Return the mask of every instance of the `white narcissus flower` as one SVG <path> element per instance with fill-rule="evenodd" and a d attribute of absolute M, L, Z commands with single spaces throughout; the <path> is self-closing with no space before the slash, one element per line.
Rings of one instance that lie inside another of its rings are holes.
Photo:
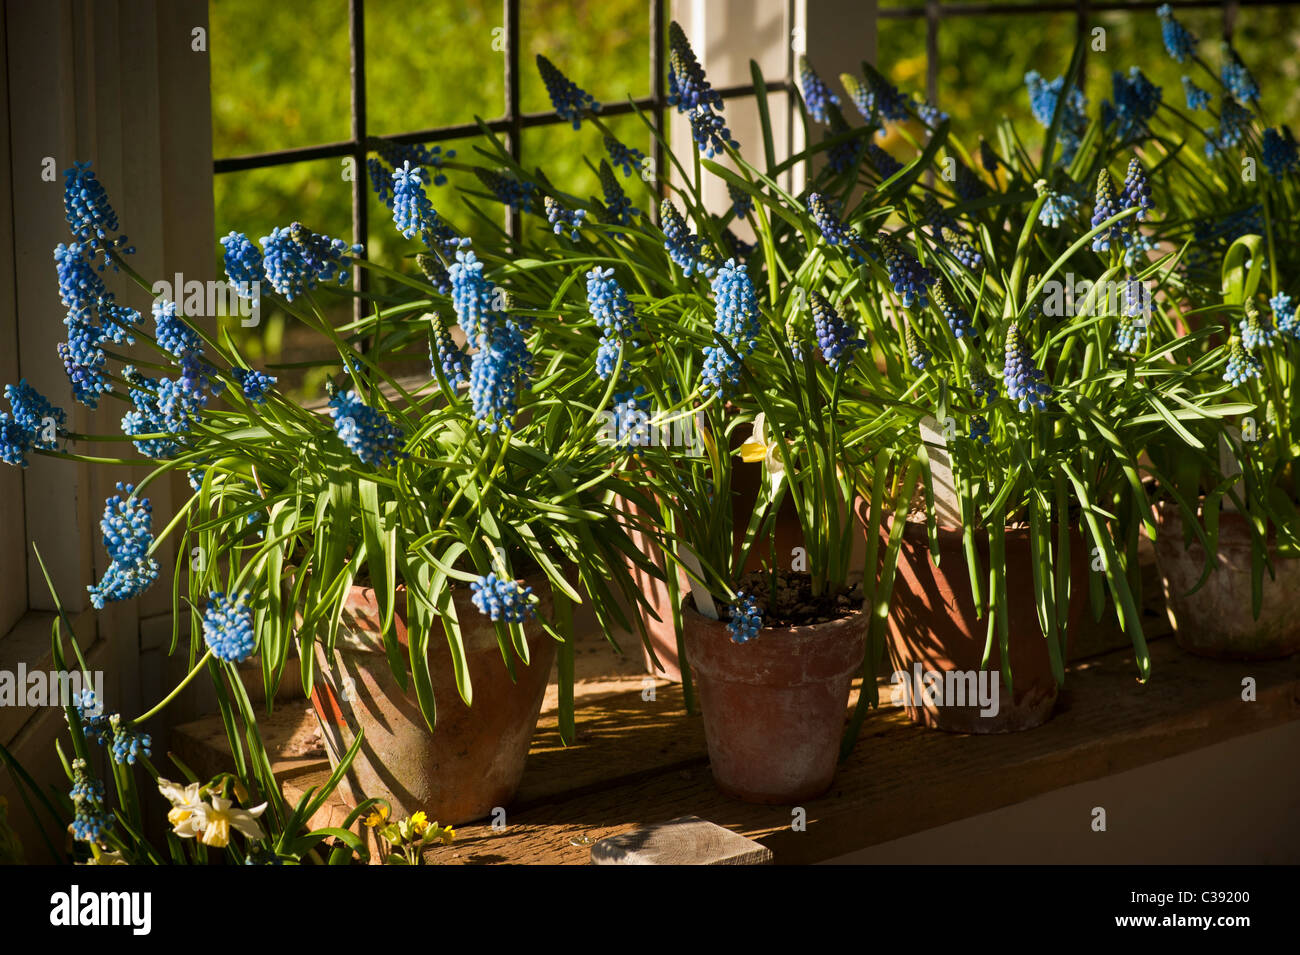
<path fill-rule="evenodd" d="M 211 807 L 205 807 L 205 830 L 201 841 L 208 846 L 222 848 L 228 845 L 232 827 L 251 840 L 264 839 L 265 835 L 257 819 L 267 807 L 267 802 L 248 810 L 232 808 L 231 800 L 214 795 Z"/>
<path fill-rule="evenodd" d="M 201 834 L 204 828 L 203 816 L 208 808 L 200 796 L 201 786 L 197 782 L 184 786 L 159 777 L 158 782 L 159 791 L 174 807 L 168 813 L 168 822 L 172 824 L 176 835 L 185 838 L 193 838 Z"/>
<path fill-rule="evenodd" d="M 764 462 L 774 493 L 784 477 L 784 464 L 780 456 L 780 442 L 774 437 L 768 435 L 764 413 L 760 412 L 755 419 L 752 433 L 747 441 L 743 443 L 739 451 L 742 460 L 748 463 Z"/>

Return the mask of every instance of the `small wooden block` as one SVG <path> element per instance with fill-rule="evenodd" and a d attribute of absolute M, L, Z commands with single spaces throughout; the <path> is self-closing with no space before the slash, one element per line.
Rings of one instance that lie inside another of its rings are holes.
<path fill-rule="evenodd" d="M 737 833 L 694 816 L 686 815 L 666 822 L 645 826 L 601 840 L 591 847 L 591 862 L 596 865 L 734 865 L 771 864 L 773 857 L 770 849 Z"/>

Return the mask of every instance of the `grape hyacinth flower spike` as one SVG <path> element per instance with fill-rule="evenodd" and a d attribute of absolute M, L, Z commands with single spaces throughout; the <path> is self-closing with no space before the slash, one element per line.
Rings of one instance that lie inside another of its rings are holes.
<path fill-rule="evenodd" d="M 905 332 L 905 349 L 910 363 L 917 371 L 922 371 L 927 368 L 932 354 L 923 344 L 916 334 L 913 326 L 909 324 Z"/>
<path fill-rule="evenodd" d="M 1104 168 L 1098 174 L 1095 210 L 1091 223 L 1094 229 L 1122 211 L 1111 176 L 1108 170 Z M 1124 228 L 1120 223 L 1116 223 L 1095 235 L 1092 244 L 1093 251 L 1109 251 L 1113 243 L 1117 248 L 1122 244 Z"/>
<path fill-rule="evenodd" d="M 969 316 L 965 310 L 955 298 L 949 294 L 945 287 L 944 283 L 937 283 L 934 289 L 934 303 L 947 323 L 954 337 L 958 339 L 966 338 L 973 339 L 977 336 Z"/>
<path fill-rule="evenodd" d="M 242 662 L 252 654 L 256 643 L 252 622 L 252 612 L 247 603 L 248 594 L 241 594 L 233 598 L 222 592 L 211 592 L 203 618 L 202 627 L 205 642 L 216 658 L 229 663 Z"/>
<path fill-rule="evenodd" d="M 823 356 L 829 367 L 837 372 L 850 364 L 857 352 L 868 343 L 856 336 L 851 326 L 845 322 L 835 307 L 817 291 L 811 289 L 808 293 L 809 309 L 813 318 L 814 332 Z"/>
<path fill-rule="evenodd" d="M 902 303 L 905 308 L 919 307 L 924 308 L 928 305 L 927 288 L 934 284 L 935 279 L 919 262 L 914 255 L 894 237 L 886 235 L 881 240 L 887 272 L 894 291 L 902 297 Z"/>
<path fill-rule="evenodd" d="M 355 391 L 337 392 L 329 401 L 329 412 L 338 436 L 345 446 L 363 462 L 376 467 L 388 467 L 409 455 L 404 451 L 405 433 L 382 412 L 365 404 Z"/>
<path fill-rule="evenodd" d="M 1043 381 L 1044 374 L 1034 361 L 1030 349 L 1022 339 L 1018 325 L 1013 322 L 1008 329 L 1005 346 L 1005 365 L 1003 374 L 1008 396 L 1011 400 L 1017 401 L 1020 412 L 1029 411 L 1031 407 L 1041 410 L 1046 408 L 1045 398 L 1051 393 L 1050 386 Z"/>
<path fill-rule="evenodd" d="M 1248 300 L 1244 306 L 1244 316 L 1237 325 L 1243 348 L 1250 352 L 1271 347 L 1276 339 L 1277 331 L 1270 315 L 1262 314 L 1254 302 Z"/>
<path fill-rule="evenodd" d="M 799 62 L 800 84 L 802 88 L 803 97 L 809 113 L 816 121 L 824 124 L 829 123 L 829 112 L 832 107 L 837 107 L 840 101 L 812 68 L 806 56 L 800 55 Z"/>
<path fill-rule="evenodd" d="M 1140 161 L 1135 157 L 1130 160 L 1123 185 L 1123 196 L 1126 208 L 1134 208 L 1138 210 L 1133 217 L 1138 221 L 1145 221 L 1149 211 L 1154 209 L 1150 185 Z"/>
<path fill-rule="evenodd" d="M 548 222 L 552 225 L 554 234 L 562 235 L 567 231 L 571 239 L 576 242 L 580 237 L 580 230 L 587 212 L 583 209 L 569 210 L 558 200 L 547 194 L 543 202 Z"/>
<path fill-rule="evenodd" d="M 1242 388 L 1249 380 L 1261 378 L 1262 373 L 1262 362 L 1257 356 L 1247 351 L 1239 337 L 1233 336 L 1227 347 L 1229 355 L 1223 376 L 1224 381 Z"/>
<path fill-rule="evenodd" d="M 725 396 L 739 384 L 741 365 L 753 350 L 760 328 L 757 295 L 745 267 L 734 259 L 729 259 L 717 272 L 711 283 L 715 301 L 714 344 L 703 349 L 705 360 L 701 375 L 701 390 L 705 397 L 716 395 Z"/>
<path fill-rule="evenodd" d="M 601 104 L 570 80 L 545 56 L 538 54 L 535 59 L 554 109 L 561 118 L 570 121 L 574 130 L 580 129 L 582 118 L 589 113 L 593 114 L 600 111 Z"/>
<path fill-rule="evenodd" d="M 1161 21 L 1162 37 L 1167 54 L 1178 63 L 1183 63 L 1188 59 L 1194 57 L 1199 40 L 1184 27 L 1173 15 L 1172 7 L 1166 3 L 1158 7 L 1156 12 Z"/>
<path fill-rule="evenodd" d="M 152 533 L 152 507 L 148 498 L 134 498 L 134 485 L 117 483 L 118 494 L 107 499 L 101 522 L 104 546 L 110 559 L 110 565 L 98 584 L 88 587 L 91 603 L 97 609 L 103 609 L 106 602 L 123 600 L 143 593 L 158 578 L 159 563 L 149 555 L 154 539 Z"/>
<path fill-rule="evenodd" d="M 1202 110 L 1209 106 L 1212 100 L 1212 95 L 1193 81 L 1190 76 L 1184 75 L 1181 79 L 1185 97 L 1186 107 L 1190 110 Z"/>

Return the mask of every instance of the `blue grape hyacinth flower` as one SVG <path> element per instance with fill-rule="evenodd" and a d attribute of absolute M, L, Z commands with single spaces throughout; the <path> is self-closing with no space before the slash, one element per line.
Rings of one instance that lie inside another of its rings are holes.
<path fill-rule="evenodd" d="M 317 287 L 318 282 L 336 281 L 340 285 L 345 284 L 350 274 L 351 257 L 362 253 L 363 249 L 360 244 L 350 245 L 342 240 L 314 233 L 297 221 L 286 227 L 275 227 L 270 235 L 261 239 L 265 276 L 275 290 L 291 302 L 298 296 Z"/>
<path fill-rule="evenodd" d="M 134 498 L 134 485 L 120 483 L 116 484 L 119 493 L 107 499 L 101 523 L 104 545 L 111 562 L 99 583 L 88 587 L 91 603 L 97 609 L 102 609 L 107 602 L 124 600 L 142 593 L 157 579 L 160 565 L 148 554 L 153 543 L 152 524 L 152 507 L 148 498 Z"/>
<path fill-rule="evenodd" d="M 874 116 L 875 108 L 875 99 L 869 88 L 854 75 L 847 73 L 841 73 L 840 80 L 842 85 L 848 94 L 851 101 L 864 119 L 869 123 L 875 122 Z"/>
<path fill-rule="evenodd" d="M 1043 381 L 1043 371 L 1035 364 L 1029 347 L 1022 339 L 1018 325 L 1013 322 L 1008 329 L 1005 346 L 1005 365 L 1003 375 L 1008 397 L 1017 402 L 1020 411 L 1025 412 L 1033 408 L 1043 411 L 1046 407 L 1045 399 L 1051 392 L 1050 386 Z"/>
<path fill-rule="evenodd" d="M 232 368 L 231 375 L 239 385 L 245 398 L 255 404 L 265 404 L 266 396 L 278 379 L 263 372 L 240 367 Z"/>
<path fill-rule="evenodd" d="M 803 97 L 809 113 L 819 123 L 828 123 L 830 109 L 839 105 L 839 100 L 811 66 L 806 56 L 800 55 L 798 64 Z"/>
<path fill-rule="evenodd" d="M 910 363 L 917 371 L 924 371 L 929 365 L 931 353 L 916 334 L 913 326 L 909 324 L 905 332 L 905 349 Z"/>
<path fill-rule="evenodd" d="M 837 309 L 823 296 L 815 290 L 809 290 L 808 295 L 809 309 L 813 319 L 815 336 L 824 359 L 830 368 L 837 372 L 851 364 L 855 355 L 868 343 L 856 335 L 853 328 L 844 320 Z"/>
<path fill-rule="evenodd" d="M 1250 352 L 1271 347 L 1274 343 L 1277 336 L 1277 330 L 1270 315 L 1262 314 L 1253 302 L 1247 301 L 1244 307 L 1245 316 L 1238 322 L 1238 330 L 1243 348 Z"/>
<path fill-rule="evenodd" d="M 681 27 L 674 20 L 669 26 L 669 65 L 667 102 L 688 117 L 697 149 L 707 158 L 724 151 L 727 146 L 736 147 L 721 115 L 723 104 L 722 96 L 712 88 Z"/>
<path fill-rule="evenodd" d="M 534 211 L 537 188 L 532 182 L 518 180 L 512 176 L 504 175 L 496 171 L 475 167 L 474 172 L 476 176 L 498 201 L 518 212 L 530 213 Z"/>
<path fill-rule="evenodd" d="M 1078 200 L 1069 194 L 1050 189 L 1043 189 L 1045 198 L 1038 215 L 1039 222 L 1048 228 L 1059 228 L 1065 221 L 1076 213 L 1079 205 Z"/>
<path fill-rule="evenodd" d="M 228 280 L 242 298 L 252 298 L 254 283 L 260 283 L 263 277 L 264 266 L 262 253 L 246 235 L 233 230 L 219 241 L 224 248 L 223 262 Z"/>
<path fill-rule="evenodd" d="M 537 54 L 536 62 L 553 107 L 560 117 L 571 122 L 573 129 L 578 130 L 581 125 L 581 120 L 586 114 L 599 112 L 602 106 L 591 95 L 580 88 L 561 72 L 551 61 L 541 54 Z"/>
<path fill-rule="evenodd" d="M 152 309 L 155 325 L 155 337 L 159 346 L 178 358 L 201 355 L 203 351 L 203 343 L 197 332 L 178 315 L 176 302 L 167 300 L 154 301 Z"/>
<path fill-rule="evenodd" d="M 943 283 L 937 283 L 934 289 L 934 303 L 947 323 L 954 337 L 958 339 L 966 338 L 971 339 L 976 338 L 976 333 L 971 323 L 970 317 L 966 311 L 955 298 L 948 293 Z"/>
<path fill-rule="evenodd" d="M 612 164 L 621 168 L 624 177 L 630 177 L 635 170 L 641 169 L 646 158 L 642 151 L 633 147 L 629 147 L 611 136 L 605 136 L 603 142 Z"/>
<path fill-rule="evenodd" d="M 1285 292 L 1278 292 L 1268 301 L 1274 317 L 1274 323 L 1278 332 L 1300 341 L 1300 309 L 1294 302 L 1291 296 Z"/>
<path fill-rule="evenodd" d="M 447 324 L 439 314 L 433 312 L 430 316 L 431 325 L 430 350 L 431 376 L 441 373 L 452 388 L 468 382 L 468 357 L 462 348 L 458 346 L 452 336 Z"/>
<path fill-rule="evenodd" d="M 554 234 L 562 235 L 567 231 L 574 242 L 580 238 L 580 229 L 585 219 L 586 211 L 582 209 L 571 210 L 566 208 L 560 201 L 549 195 L 544 197 L 544 207 L 548 221 L 552 226 Z"/>
<path fill-rule="evenodd" d="M 0 413 L 0 462 L 27 468 L 26 452 L 33 450 L 54 450 L 57 445 L 57 436 L 66 432 L 66 412 L 56 406 L 23 379 L 17 385 L 6 385 L 5 395 L 10 405 L 10 413 Z"/>
<path fill-rule="evenodd" d="M 1257 356 L 1247 351 L 1241 339 L 1234 336 L 1226 346 L 1229 356 L 1223 376 L 1224 381 L 1242 388 L 1250 379 L 1259 379 L 1262 375 L 1262 362 Z"/>
<path fill-rule="evenodd" d="M 1163 43 L 1168 54 L 1174 61 L 1181 64 L 1194 57 L 1199 40 L 1184 27 L 1173 15 L 1172 7 L 1166 3 L 1157 8 L 1156 12 L 1161 21 Z"/>
<path fill-rule="evenodd" d="M 534 619 L 537 615 L 532 588 L 518 581 L 500 578 L 494 571 L 471 582 L 472 602 L 479 612 L 493 620 L 511 623 L 522 623 Z"/>
<path fill-rule="evenodd" d="M 684 277 L 688 277 L 697 272 L 712 278 L 715 270 L 712 265 L 704 260 L 704 250 L 700 237 L 690 232 L 689 227 L 680 213 L 669 199 L 664 199 L 660 206 L 661 229 L 665 236 L 664 247 L 672 261 L 682 269 Z"/>
<path fill-rule="evenodd" d="M 119 229 L 118 219 L 105 190 L 96 177 L 90 162 L 75 162 L 73 166 L 65 171 L 64 204 L 66 221 L 74 237 L 87 251 L 92 260 L 102 255 L 101 271 L 106 265 L 113 264 L 110 252 L 117 251 L 124 255 L 134 253 L 134 248 L 127 245 L 127 237 L 123 235 L 113 236 Z"/>
<path fill-rule="evenodd" d="M 618 182 L 610 165 L 602 160 L 599 170 L 599 179 L 601 184 L 605 208 L 603 218 L 606 223 L 612 225 L 630 225 L 638 211 L 633 206 Z"/>
<path fill-rule="evenodd" d="M 736 602 L 729 606 L 727 629 L 733 642 L 744 643 L 755 638 L 762 629 L 763 614 L 759 607 L 755 596 L 739 590 L 736 595 Z"/>
<path fill-rule="evenodd" d="M 420 167 L 412 165 L 408 160 L 394 170 L 392 178 L 392 209 L 394 222 L 397 229 L 405 238 L 412 238 L 423 233 L 433 225 L 435 217 L 433 207 L 425 191 L 424 172 Z"/>
<path fill-rule="evenodd" d="M 842 247 L 851 252 L 856 236 L 845 227 L 838 217 L 831 201 L 819 193 L 813 192 L 808 195 L 806 206 L 809 214 L 818 228 L 824 240 L 830 245 Z"/>
<path fill-rule="evenodd" d="M 1094 215 L 1091 220 L 1092 227 L 1096 228 L 1106 221 L 1122 211 L 1113 181 L 1108 170 L 1103 168 L 1098 175 Z M 1109 251 L 1114 243 L 1118 247 L 1123 241 L 1124 227 L 1122 223 L 1116 223 L 1094 235 L 1092 246 L 1093 251 Z"/>
<path fill-rule="evenodd" d="M 927 289 L 936 282 L 932 274 L 918 262 L 914 254 L 892 236 L 884 236 L 881 240 L 887 272 L 894 291 L 901 296 L 904 308 L 916 307 L 924 308 L 928 305 Z"/>
<path fill-rule="evenodd" d="M 866 147 L 867 160 L 882 180 L 887 180 L 903 168 L 903 164 L 897 160 L 890 154 L 874 143 L 868 143 Z"/>
<path fill-rule="evenodd" d="M 982 264 L 983 258 L 979 250 L 960 233 L 950 228 L 943 228 L 941 235 L 944 247 L 964 266 L 972 271 L 978 270 Z"/>
<path fill-rule="evenodd" d="M 1123 185 L 1123 196 L 1125 208 L 1134 208 L 1138 210 L 1133 217 L 1138 221 L 1145 221 L 1149 212 L 1155 208 L 1148 179 L 1139 159 L 1135 157 L 1130 160 Z"/>
<path fill-rule="evenodd" d="M 1202 110 L 1209 106 L 1212 100 L 1212 95 L 1193 81 L 1190 76 L 1184 75 L 1181 79 L 1185 97 L 1186 107 L 1190 110 Z"/>
<path fill-rule="evenodd" d="M 1224 61 L 1221 67 L 1221 79 L 1224 86 L 1235 101 L 1242 106 L 1249 106 L 1258 103 L 1260 95 L 1259 87 L 1253 76 L 1235 51 L 1227 41 L 1222 41 L 1221 48 Z"/>
<path fill-rule="evenodd" d="M 225 662 L 238 663 L 247 659 L 255 649 L 256 639 L 253 629 L 252 611 L 247 602 L 249 596 L 243 592 L 234 598 L 222 592 L 210 592 L 202 623 L 203 634 L 205 642 L 215 657 Z"/>
<path fill-rule="evenodd" d="M 745 267 L 734 259 L 729 259 L 718 271 L 711 284 L 715 299 L 714 345 L 704 348 L 705 361 L 701 378 L 702 392 L 706 398 L 714 394 L 725 396 L 739 384 L 741 364 L 753 350 L 760 328 L 757 295 Z"/>
<path fill-rule="evenodd" d="M 74 817 L 71 826 L 74 840 L 100 844 L 115 822 L 115 815 L 105 806 L 105 788 L 102 781 L 89 775 L 86 760 L 78 758 L 72 761 L 73 784 L 69 793 L 74 809 Z"/>
<path fill-rule="evenodd" d="M 404 452 L 405 433 L 382 412 L 367 405 L 354 390 L 336 393 L 330 400 L 329 407 L 335 430 L 343 444 L 364 463 L 377 467 L 389 467 L 408 455 Z"/>
<path fill-rule="evenodd" d="M 1264 131 L 1261 142 L 1261 160 L 1271 176 L 1279 180 L 1286 174 L 1300 169 L 1300 148 L 1289 127 L 1284 125 L 1279 129 L 1269 128 Z"/>
<path fill-rule="evenodd" d="M 989 423 L 985 417 L 979 414 L 971 415 L 970 422 L 969 438 L 974 441 L 978 441 L 986 446 L 991 443 L 990 427 Z"/>
<path fill-rule="evenodd" d="M 597 355 L 597 374 L 603 380 L 608 380 L 612 374 L 620 353 L 625 345 L 635 346 L 632 337 L 640 327 L 637 316 L 623 289 L 613 277 L 613 267 L 602 270 L 597 267 L 586 273 L 587 303 L 589 312 L 595 320 L 602 333 Z"/>

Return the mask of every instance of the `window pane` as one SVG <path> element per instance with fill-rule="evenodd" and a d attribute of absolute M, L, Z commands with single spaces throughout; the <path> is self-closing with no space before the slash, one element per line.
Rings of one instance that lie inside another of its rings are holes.
<path fill-rule="evenodd" d="M 453 4 L 413 4 L 406 0 L 369 0 L 365 3 L 368 129 L 372 135 L 387 135 L 472 122 L 476 115 L 488 120 L 504 115 L 504 31 L 501 0 L 458 0 Z"/>
<path fill-rule="evenodd" d="M 210 11 L 211 80 L 214 153 L 218 158 L 344 140 L 350 136 L 348 14 L 346 0 L 279 0 L 271 5 L 259 0 L 211 0 Z"/>
<path fill-rule="evenodd" d="M 520 13 L 521 45 L 521 107 L 524 112 L 548 111 L 553 108 L 534 59 L 538 53 L 546 56 L 567 77 L 602 103 L 624 102 L 629 94 L 638 97 L 649 95 L 648 6 L 645 0 L 580 0 L 563 4 L 523 0 Z"/>

